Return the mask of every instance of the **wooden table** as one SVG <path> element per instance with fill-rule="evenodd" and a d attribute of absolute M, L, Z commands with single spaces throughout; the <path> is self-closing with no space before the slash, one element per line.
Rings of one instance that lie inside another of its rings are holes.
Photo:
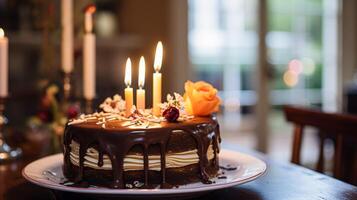
<path fill-rule="evenodd" d="M 335 179 L 295 165 L 287 163 L 280 163 L 272 160 L 267 156 L 251 151 L 247 152 L 254 155 L 267 162 L 268 169 L 265 175 L 256 180 L 246 184 L 226 189 L 215 191 L 200 197 L 199 199 L 218 199 L 227 200 L 231 199 L 248 200 L 278 200 L 282 199 L 287 200 L 297 199 L 308 200 L 357 200 L 357 187 L 345 183 Z M 35 199 L 39 200 L 44 199 L 54 199 L 58 198 L 69 199 L 112 199 L 107 197 L 101 197 L 85 196 L 72 193 L 54 193 L 49 190 L 32 184 L 23 179 L 21 175 L 21 171 L 24 166 L 32 160 L 36 159 L 40 156 L 26 155 L 23 159 L 10 163 L 0 165 L 0 199 Z M 238 147 L 233 147 L 226 145 L 222 145 L 227 148 L 241 151 L 245 151 Z M 32 151 L 25 148 L 25 152 Z"/>

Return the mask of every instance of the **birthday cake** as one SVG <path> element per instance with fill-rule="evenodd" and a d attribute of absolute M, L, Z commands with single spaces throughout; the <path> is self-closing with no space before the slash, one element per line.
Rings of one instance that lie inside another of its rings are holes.
<path fill-rule="evenodd" d="M 193 83 L 189 81 L 185 84 L 185 98 L 176 93 L 172 96 L 167 95 L 167 102 L 160 104 L 161 116 L 154 116 L 151 109 L 140 110 L 133 107 L 128 117 L 126 110 L 126 102 L 118 95 L 106 99 L 100 106 L 101 111 L 92 114 L 82 115 L 78 118 L 69 121 L 65 129 L 64 142 L 64 162 L 63 171 L 66 178 L 70 181 L 84 185 L 93 185 L 114 188 L 153 188 L 157 187 L 168 188 L 195 182 L 211 183 L 211 179 L 217 176 L 219 165 L 218 161 L 219 153 L 219 145 L 221 140 L 219 132 L 219 124 L 212 113 L 217 112 L 220 101 L 216 94 L 217 90 L 207 83 L 203 82 Z"/>

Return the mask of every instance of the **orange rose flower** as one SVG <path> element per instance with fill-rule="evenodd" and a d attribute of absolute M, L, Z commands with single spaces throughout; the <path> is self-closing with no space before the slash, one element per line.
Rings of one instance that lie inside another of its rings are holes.
<path fill-rule="evenodd" d="M 220 100 L 220 99 L 217 95 L 217 89 L 216 89 L 210 84 L 203 81 L 199 81 L 194 83 L 188 80 L 185 84 L 185 93 L 184 97 L 185 101 L 185 109 L 187 113 L 192 115 L 199 116 L 207 116 L 219 110 Z"/>

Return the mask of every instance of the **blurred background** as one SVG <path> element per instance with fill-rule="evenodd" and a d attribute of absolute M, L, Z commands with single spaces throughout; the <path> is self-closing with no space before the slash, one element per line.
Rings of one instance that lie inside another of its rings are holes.
<path fill-rule="evenodd" d="M 175 91 L 182 93 L 184 82 L 188 80 L 204 80 L 213 84 L 219 91 L 219 95 L 223 101 L 218 117 L 221 125 L 223 140 L 226 145 L 239 145 L 249 148 L 255 148 L 278 159 L 286 161 L 290 159 L 292 136 L 292 125 L 285 121 L 281 106 L 293 104 L 314 107 L 333 112 L 356 112 L 356 85 L 354 77 L 357 69 L 357 2 L 349 0 L 99 0 L 76 0 L 74 4 L 73 16 L 74 24 L 74 52 L 73 91 L 72 101 L 82 100 L 82 58 L 83 8 L 93 2 L 97 7 L 94 25 L 97 37 L 96 53 L 96 105 L 108 96 L 123 92 L 124 84 L 124 65 L 128 55 L 132 58 L 134 66 L 138 66 L 140 56 L 145 55 L 147 65 L 146 82 L 145 87 L 151 92 L 154 54 L 157 41 L 161 40 L 164 45 L 163 78 L 164 94 Z M 27 131 L 29 117 L 39 114 L 44 85 L 54 84 L 61 88 L 61 21 L 60 0 L 0 0 L 0 25 L 9 39 L 9 73 L 10 95 L 7 105 L 6 114 L 9 118 L 13 132 L 20 134 Z M 314 134 L 308 134 L 304 141 L 302 159 L 307 165 L 317 158 L 317 145 L 310 145 L 318 142 Z M 137 81 L 137 67 L 133 67 L 133 84 L 135 89 Z M 149 91 L 146 104 L 151 105 L 151 95 Z"/>

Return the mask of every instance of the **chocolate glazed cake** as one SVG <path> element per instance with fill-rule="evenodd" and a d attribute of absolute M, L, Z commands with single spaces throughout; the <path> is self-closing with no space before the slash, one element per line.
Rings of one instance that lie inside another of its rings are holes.
<path fill-rule="evenodd" d="M 220 138 L 219 130 L 219 126 L 215 118 L 209 117 L 196 117 L 180 122 L 173 122 L 162 121 L 153 126 L 143 126 L 127 125 L 127 122 L 122 120 L 107 120 L 104 127 L 101 123 L 100 117 L 88 117 L 87 120 L 80 120 L 75 123 L 69 123 L 65 129 L 64 142 L 64 162 L 63 171 L 66 178 L 70 181 L 80 184 L 89 184 L 115 188 L 131 188 L 133 183 L 135 188 L 154 188 L 158 186 L 162 188 L 169 188 L 180 185 L 196 182 L 211 183 L 210 179 L 217 175 L 219 168 L 218 158 Z"/>

